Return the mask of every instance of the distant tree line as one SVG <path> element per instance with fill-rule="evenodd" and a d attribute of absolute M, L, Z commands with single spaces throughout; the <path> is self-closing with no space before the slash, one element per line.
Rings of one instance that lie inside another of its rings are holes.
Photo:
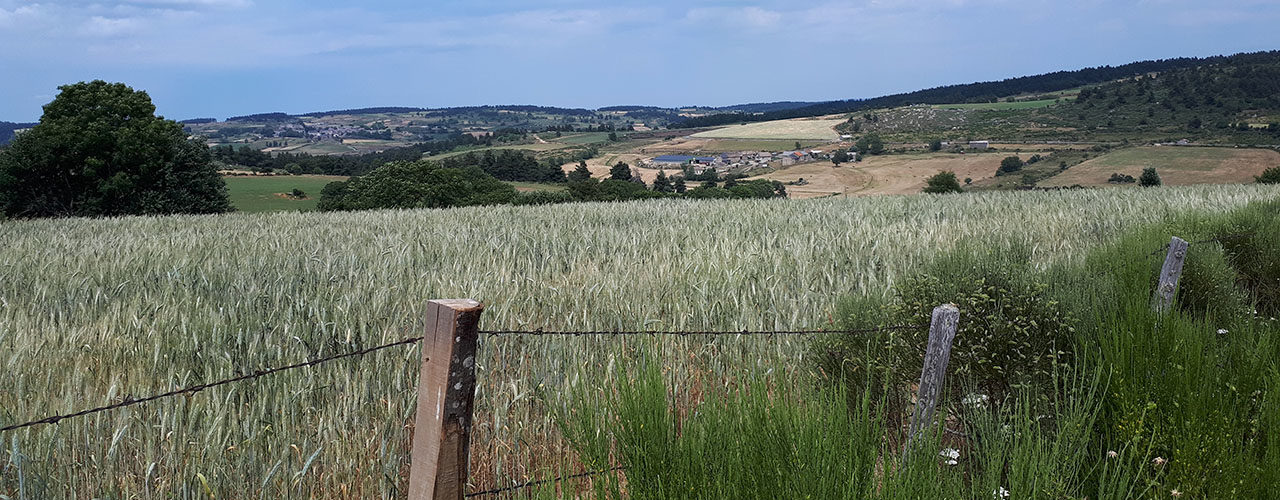
<path fill-rule="evenodd" d="M 328 184 L 322 191 L 318 206 L 322 210 L 353 210 L 456 207 L 460 206 L 508 204 L 525 205 L 596 201 L 624 201 L 675 197 L 697 199 L 786 198 L 785 185 L 776 181 L 727 179 L 721 184 L 713 180 L 688 190 L 683 177 L 668 178 L 662 171 L 651 187 L 646 185 L 626 163 L 615 164 L 609 179 L 596 179 L 591 177 L 584 161 L 570 174 L 564 191 L 536 191 L 522 194 L 481 167 L 486 161 L 483 155 L 477 157 L 480 165 L 472 164 L 468 161 L 440 162 L 426 160 L 392 162 L 378 168 L 368 175 Z M 498 164 L 503 156 L 502 152 L 493 154 L 493 163 Z M 524 161 L 508 155 L 511 161 Z"/>
<path fill-rule="evenodd" d="M 1280 50 L 1203 58 L 1181 58 L 1145 61 L 1116 66 L 1104 66 L 1073 71 L 1065 71 L 987 82 L 947 86 L 868 99 L 856 99 L 826 102 L 798 108 L 752 114 L 738 113 L 721 113 L 685 119 L 671 124 L 671 128 L 693 128 L 726 125 L 743 122 L 766 121 L 844 113 L 868 109 L 903 106 L 913 104 L 943 104 L 992 101 L 999 98 L 1028 93 L 1052 92 L 1111 81 L 1143 74 L 1202 66 L 1275 61 L 1280 55 Z"/>
<path fill-rule="evenodd" d="M 313 174 L 355 176 L 369 173 L 380 165 L 394 161 L 414 161 L 426 154 L 446 153 L 462 147 L 485 146 L 485 141 L 466 134 L 459 134 L 442 140 L 424 142 L 402 147 L 391 148 L 384 151 L 354 155 L 317 155 L 283 152 L 272 155 L 246 146 L 235 147 L 228 145 L 212 147 L 211 152 L 215 160 L 228 164 L 264 172 L 278 170 L 294 174 Z"/>
<path fill-rule="evenodd" d="M 19 130 L 30 128 L 36 125 L 35 123 L 17 123 L 0 121 L 0 145 L 8 144 L 13 138 L 16 131 Z"/>

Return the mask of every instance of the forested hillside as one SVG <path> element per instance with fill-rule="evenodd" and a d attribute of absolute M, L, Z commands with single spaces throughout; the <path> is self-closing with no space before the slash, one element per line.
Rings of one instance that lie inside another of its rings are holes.
<path fill-rule="evenodd" d="M 901 106 L 913 104 L 939 104 L 987 102 L 1014 95 L 1053 92 L 1112 81 L 1157 72 L 1164 72 L 1201 66 L 1218 66 L 1274 64 L 1280 59 L 1280 50 L 1226 56 L 1218 56 L 1203 58 L 1180 58 L 1137 62 L 1114 67 L 1108 66 L 1014 78 L 996 81 L 947 86 L 868 99 L 855 99 L 827 102 L 799 108 L 754 114 L 734 113 L 723 113 L 691 118 L 675 123 L 672 127 L 689 128 L 724 125 L 749 121 L 765 121 L 851 112 L 860 110 Z"/>

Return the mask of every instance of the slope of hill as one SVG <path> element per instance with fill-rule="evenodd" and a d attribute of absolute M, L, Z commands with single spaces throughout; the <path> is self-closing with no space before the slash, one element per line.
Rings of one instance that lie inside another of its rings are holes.
<path fill-rule="evenodd" d="M 1002 80 L 941 87 L 868 99 L 855 99 L 827 102 L 799 108 L 752 115 L 740 113 L 724 113 L 690 118 L 674 125 L 678 127 L 706 127 L 745 121 L 764 121 L 851 112 L 867 109 L 894 107 L 912 104 L 939 104 L 994 101 L 999 98 L 1022 94 L 1054 92 L 1146 74 L 1200 66 L 1274 61 L 1280 57 L 1280 51 L 1262 52 L 1201 58 L 1183 58 L 1143 61 L 1113 67 L 1107 66 L 1021 77 Z"/>

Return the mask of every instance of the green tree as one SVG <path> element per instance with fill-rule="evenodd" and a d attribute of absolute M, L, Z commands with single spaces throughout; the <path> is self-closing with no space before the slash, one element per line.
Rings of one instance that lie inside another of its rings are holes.
<path fill-rule="evenodd" d="M 1143 187 L 1151 187 L 1160 186 L 1162 182 L 1154 167 L 1145 167 L 1139 179 L 1139 185 Z"/>
<path fill-rule="evenodd" d="M 632 175 L 630 166 L 626 163 L 621 161 L 611 167 L 610 174 L 610 179 L 615 180 L 631 180 Z"/>
<path fill-rule="evenodd" d="M 39 124 L 16 138 L 0 155 L 0 209 L 9 217 L 103 216 L 180 213 L 216 213 L 232 211 L 225 184 L 214 167 L 206 144 L 188 139 L 181 124 L 155 115 L 155 108 L 147 94 L 122 84 L 97 81 L 60 86 L 58 96 L 45 107 Z"/>
<path fill-rule="evenodd" d="M 842 149 L 838 149 L 832 156 L 831 160 L 834 165 L 838 167 L 842 163 L 848 162 L 850 159 L 848 152 Z"/>
<path fill-rule="evenodd" d="M 318 205 L 321 210 L 363 210 L 393 208 L 441 208 L 462 206 L 506 204 L 516 198 L 516 191 L 512 186 L 495 178 L 476 166 L 460 168 L 444 168 L 433 162 L 419 160 L 412 162 L 392 162 L 382 165 L 365 177 L 353 177 L 349 181 L 329 183 L 322 191 Z"/>
<path fill-rule="evenodd" d="M 798 141 L 797 140 L 794 144 L 794 148 L 795 150 L 799 150 L 802 149 L 802 146 L 800 142 Z"/>
<path fill-rule="evenodd" d="M 1261 175 L 1255 177 L 1256 182 L 1260 184 L 1280 184 L 1280 166 L 1267 168 Z"/>
<path fill-rule="evenodd" d="M 683 176 L 674 177 L 673 188 L 676 193 L 682 194 L 687 191 L 687 187 Z"/>
<path fill-rule="evenodd" d="M 997 176 L 999 176 L 1020 171 L 1024 165 L 1023 161 L 1018 156 L 1010 156 L 1003 159 L 996 173 Z"/>
<path fill-rule="evenodd" d="M 963 192 L 955 173 L 950 171 L 942 171 L 930 177 L 926 181 L 926 186 L 922 191 L 926 193 L 942 194 L 949 193 L 958 193 Z"/>
<path fill-rule="evenodd" d="M 674 191 L 674 187 L 667 176 L 666 176 L 664 171 L 660 170 L 652 186 L 653 191 L 668 193 Z"/>
<path fill-rule="evenodd" d="M 619 140 L 618 136 L 615 132 L 611 131 L 608 136 L 608 140 L 612 142 L 616 142 Z"/>
<path fill-rule="evenodd" d="M 933 139 L 929 144 L 929 150 L 932 152 L 936 152 L 941 150 L 942 146 L 942 141 L 939 139 Z"/>
<path fill-rule="evenodd" d="M 568 180 L 571 182 L 579 182 L 587 180 L 591 178 L 591 174 L 587 166 L 587 163 L 581 159 L 575 169 L 568 175 Z"/>
<path fill-rule="evenodd" d="M 875 133 L 868 133 L 860 138 L 855 144 L 855 147 L 859 153 L 877 155 L 882 154 L 884 150 L 884 145 L 883 141 L 879 135 Z"/>

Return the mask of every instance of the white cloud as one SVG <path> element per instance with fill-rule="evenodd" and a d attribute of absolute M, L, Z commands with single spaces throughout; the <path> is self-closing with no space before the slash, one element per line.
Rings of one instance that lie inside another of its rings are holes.
<path fill-rule="evenodd" d="M 16 7 L 12 9 L 6 9 L 0 6 L 0 26 L 5 26 L 16 25 L 35 17 L 39 16 L 42 12 L 40 4 L 31 4 Z"/>
<path fill-rule="evenodd" d="M 134 34 L 139 32 L 144 24 L 142 20 L 135 18 L 109 18 L 101 16 L 93 16 L 88 19 L 81 25 L 80 32 L 81 34 L 93 37 L 113 37 Z"/>

